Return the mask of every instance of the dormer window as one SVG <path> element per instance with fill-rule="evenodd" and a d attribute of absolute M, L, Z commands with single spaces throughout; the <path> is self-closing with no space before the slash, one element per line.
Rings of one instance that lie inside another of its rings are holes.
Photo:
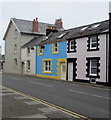
<path fill-rule="evenodd" d="M 98 42 L 99 40 L 97 36 L 91 36 L 90 38 L 89 36 L 88 43 L 88 50 L 87 48 L 88 51 L 99 50 L 99 43 Z"/>

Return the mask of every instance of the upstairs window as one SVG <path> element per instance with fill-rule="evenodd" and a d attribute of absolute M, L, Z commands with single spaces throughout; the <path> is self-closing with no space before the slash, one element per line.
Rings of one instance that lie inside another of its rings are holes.
<path fill-rule="evenodd" d="M 40 46 L 38 46 L 38 55 L 43 55 L 43 48 Z"/>
<path fill-rule="evenodd" d="M 14 48 L 14 53 L 17 53 L 17 45 L 15 43 Z"/>
<path fill-rule="evenodd" d="M 52 54 L 58 54 L 58 45 L 59 47 L 58 43 L 52 43 Z"/>
<path fill-rule="evenodd" d="M 97 36 L 91 36 L 93 37 L 89 37 L 88 42 L 87 40 L 88 44 L 87 48 L 88 46 L 88 49 L 86 50 L 90 51 L 99 50 L 99 42 L 98 44 L 99 40 Z"/>
<path fill-rule="evenodd" d="M 70 40 L 68 42 L 68 52 L 67 50 L 68 54 L 70 52 L 76 52 L 76 40 L 74 39 Z"/>
<path fill-rule="evenodd" d="M 70 43 L 70 51 L 74 51 L 74 40 L 71 40 Z"/>
<path fill-rule="evenodd" d="M 90 37 L 90 49 L 96 49 L 97 47 L 97 37 Z"/>
<path fill-rule="evenodd" d="M 30 52 L 30 47 L 27 47 L 27 53 L 29 56 Z"/>

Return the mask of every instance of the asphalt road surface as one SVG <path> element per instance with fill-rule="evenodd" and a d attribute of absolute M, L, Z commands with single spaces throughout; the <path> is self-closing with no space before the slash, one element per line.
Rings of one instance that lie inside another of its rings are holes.
<path fill-rule="evenodd" d="M 109 118 L 111 110 L 110 111 L 109 103 L 111 99 L 110 93 L 108 88 L 104 88 L 88 86 L 86 85 L 76 84 L 68 82 L 65 82 L 42 78 L 40 78 L 29 76 L 24 76 L 9 74 L 2 74 L 2 85 L 11 88 L 33 96 L 43 100 L 47 101 L 56 105 L 64 108 L 79 114 L 89 118 L 94 119 L 109 120 L 105 118 Z"/>

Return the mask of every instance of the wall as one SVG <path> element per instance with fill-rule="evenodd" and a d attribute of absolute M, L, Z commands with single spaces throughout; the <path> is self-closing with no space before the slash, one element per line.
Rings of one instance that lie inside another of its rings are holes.
<path fill-rule="evenodd" d="M 62 58 L 66 58 L 67 56 L 67 43 L 65 40 L 64 42 L 60 42 L 58 43 L 59 45 L 59 53 L 57 54 L 52 54 L 52 44 L 48 44 L 44 45 L 45 47 L 43 50 L 43 55 L 37 55 L 37 54 L 36 52 L 37 57 L 36 55 L 36 74 L 41 75 L 46 75 L 46 78 L 48 76 L 52 76 L 52 78 L 55 78 L 53 76 L 57 76 L 55 77 L 59 76 L 57 74 L 57 66 L 58 68 L 57 64 L 57 60 L 55 59 Z M 42 60 L 44 59 L 52 59 L 52 74 L 50 74 L 42 73 Z M 38 45 L 36 48 L 37 51 L 38 47 Z"/>
<path fill-rule="evenodd" d="M 34 50 L 31 50 L 29 55 L 27 55 L 27 48 L 22 48 L 21 51 L 21 61 L 24 62 L 24 66 L 23 71 L 22 69 L 23 74 L 31 75 L 35 75 L 35 66 L 36 68 L 35 63 L 36 49 L 36 47 L 34 47 Z M 30 60 L 30 71 L 27 70 L 27 60 Z"/>
<path fill-rule="evenodd" d="M 18 74 L 22 74 L 22 70 L 21 59 L 21 46 L 22 46 L 29 41 L 34 37 L 34 35 L 30 35 L 24 34 L 24 35 L 19 33 L 19 31 L 16 32 L 16 36 L 15 33 L 15 29 L 16 29 L 13 23 L 11 23 L 10 27 L 7 34 L 5 41 L 5 61 L 4 68 L 4 72 Z M 16 68 L 14 65 L 14 59 L 17 59 L 18 64 Z M 17 44 L 17 52 L 15 55 L 14 50 L 14 45 Z"/>
<path fill-rule="evenodd" d="M 88 37 L 80 38 L 76 39 L 77 43 L 77 52 L 73 53 L 67 53 L 67 57 L 70 58 L 77 58 L 77 74 L 76 79 L 86 80 L 90 80 L 88 79 L 90 78 L 86 77 L 86 58 L 89 57 L 100 57 L 100 80 L 99 78 L 95 80 L 97 81 L 100 82 L 106 82 L 106 34 L 102 34 L 104 35 L 99 35 L 98 38 L 100 39 L 99 42 L 100 46 L 99 47 L 99 51 L 91 51 L 87 52 L 87 43 Z"/>

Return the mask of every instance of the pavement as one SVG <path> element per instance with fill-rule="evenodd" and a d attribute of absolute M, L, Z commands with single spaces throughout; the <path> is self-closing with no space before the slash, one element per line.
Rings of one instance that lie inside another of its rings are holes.
<path fill-rule="evenodd" d="M 75 116 L 70 115 L 64 112 L 57 109 L 51 107 L 47 105 L 34 100 L 30 99 L 26 97 L 11 91 L 3 88 L 1 86 L 0 88 L 0 108 L 2 105 L 2 111 L 0 115 L 1 120 L 25 120 L 25 118 L 31 118 L 28 120 L 42 120 L 40 119 L 45 120 L 79 120 L 81 119 Z M 2 103 L 1 100 L 1 96 L 2 98 Z"/>

